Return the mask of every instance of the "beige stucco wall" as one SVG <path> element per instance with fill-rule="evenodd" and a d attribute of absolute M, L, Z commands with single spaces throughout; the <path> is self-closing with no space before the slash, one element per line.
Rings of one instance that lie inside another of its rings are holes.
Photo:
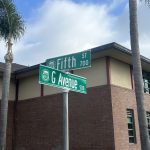
<path fill-rule="evenodd" d="M 100 58 L 95 60 L 93 60 L 91 66 L 93 67 L 85 69 L 77 70 L 74 71 L 74 74 L 82 76 L 87 78 L 87 87 L 92 87 L 96 86 L 103 85 L 107 84 L 107 80 L 106 67 L 106 59 L 104 58 Z"/>
<path fill-rule="evenodd" d="M 132 89 L 131 80 L 131 78 L 130 65 L 114 59 L 111 59 L 110 63 L 111 77 L 111 83 L 115 85 L 127 88 Z"/>
<path fill-rule="evenodd" d="M 9 100 L 15 100 L 15 89 L 16 89 L 14 80 L 11 80 L 10 83 L 10 87 L 9 92 L 10 92 L 9 96 Z M 0 77 L 0 100 L 2 97 L 2 77 Z"/>
<path fill-rule="evenodd" d="M 93 60 L 92 63 L 92 67 L 90 68 L 84 69 L 74 70 L 74 74 L 88 78 L 87 79 L 87 87 L 91 87 L 103 85 L 107 84 L 106 62 L 106 58 L 98 58 L 100 59 Z M 111 82 L 112 84 L 124 87 L 131 89 L 132 88 L 131 83 L 131 78 L 130 67 L 129 65 L 117 60 L 111 58 L 110 62 L 110 66 Z M 41 86 L 38 82 L 38 74 L 25 78 L 19 79 L 19 100 L 29 99 L 30 98 L 39 97 L 41 94 Z M 50 95 L 60 93 L 62 92 L 62 89 L 54 88 L 55 87 L 44 86 L 44 96 L 46 95 Z M 10 90 L 10 100 L 14 100 L 15 98 L 15 82 L 11 81 Z M 1 77 L 0 80 L 0 96 L 1 98 L 2 81 Z"/>
<path fill-rule="evenodd" d="M 41 87 L 39 83 L 38 82 L 38 75 L 33 75 L 35 76 L 26 77 L 28 78 L 23 78 L 19 80 L 19 93 L 18 97 L 19 95 L 19 100 L 22 100 L 30 98 L 39 97 L 41 93 L 39 92 L 41 91 L 40 88 L 41 90 L 40 86 Z"/>

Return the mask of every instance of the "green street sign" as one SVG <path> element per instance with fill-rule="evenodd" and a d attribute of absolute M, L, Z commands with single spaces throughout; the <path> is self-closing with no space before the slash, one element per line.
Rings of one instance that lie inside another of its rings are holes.
<path fill-rule="evenodd" d="M 48 59 L 46 61 L 46 65 L 52 68 L 59 70 L 72 70 L 84 68 L 91 67 L 91 50 L 86 50 L 88 51 L 85 51 L 77 53 L 72 54 L 59 57 Z"/>
<path fill-rule="evenodd" d="M 42 84 L 56 87 L 69 90 L 82 93 L 86 94 L 86 78 L 72 74 L 69 73 L 65 73 L 61 71 L 51 68 L 47 66 L 40 65 L 39 74 L 39 83 Z"/>

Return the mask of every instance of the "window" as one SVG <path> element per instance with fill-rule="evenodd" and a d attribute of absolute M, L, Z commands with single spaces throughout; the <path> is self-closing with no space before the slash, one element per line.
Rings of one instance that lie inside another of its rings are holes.
<path fill-rule="evenodd" d="M 150 80 L 149 73 L 144 71 L 143 72 L 143 80 L 144 88 L 144 92 L 150 94 Z"/>
<path fill-rule="evenodd" d="M 128 129 L 129 143 L 136 143 L 136 136 L 135 131 L 134 118 L 134 114 L 132 109 L 127 109 L 127 115 L 128 125 Z"/>
<path fill-rule="evenodd" d="M 147 120 L 148 130 L 149 140 L 150 138 L 150 112 L 146 112 Z"/>

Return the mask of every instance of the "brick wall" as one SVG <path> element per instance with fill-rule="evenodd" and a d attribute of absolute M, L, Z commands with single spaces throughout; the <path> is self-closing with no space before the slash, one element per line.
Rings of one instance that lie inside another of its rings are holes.
<path fill-rule="evenodd" d="M 145 94 L 145 95 L 144 99 L 145 97 L 144 102 L 145 106 L 145 110 L 150 112 L 150 94 Z"/>
<path fill-rule="evenodd" d="M 110 90 L 109 86 L 100 86 L 102 87 L 92 88 L 88 89 L 88 95 L 83 95 L 75 93 L 74 93 L 70 96 L 71 98 L 70 105 L 70 132 L 71 136 L 70 139 L 71 145 L 71 150 L 114 150 L 114 141 L 112 117 L 111 101 L 110 96 Z"/>
<path fill-rule="evenodd" d="M 138 121 L 137 109 L 135 96 L 134 91 L 135 90 L 130 90 L 125 88 L 121 88 L 116 86 L 112 86 L 111 91 L 112 99 L 113 117 L 114 126 L 115 144 L 115 150 L 141 150 L 139 130 Z M 134 111 L 135 126 L 136 132 L 136 144 L 129 144 L 128 139 L 128 133 L 127 118 L 127 114 L 126 110 L 128 109 L 133 109 Z M 145 95 L 145 107 L 147 111 L 149 110 L 150 112 L 150 95 L 146 94 Z"/>
<path fill-rule="evenodd" d="M 134 91 L 125 88 L 121 88 L 116 86 L 102 86 L 98 87 L 90 88 L 89 87 L 87 95 L 71 92 L 69 94 L 69 115 L 70 137 L 70 150 L 137 150 L 141 150 L 140 145 L 140 140 L 138 123 L 137 116 L 137 111 L 135 98 Z M 14 117 L 13 106 L 13 102 L 9 102 L 8 122 L 7 137 L 7 150 L 62 150 L 62 103 L 62 94 L 56 94 L 58 95 L 47 96 L 21 101 L 18 102 L 15 122 L 15 126 L 13 127 Z M 129 144 L 128 139 L 127 117 L 126 108 L 134 109 L 136 136 L 137 144 Z M 145 93 L 145 105 L 146 111 L 150 111 L 150 95 Z M 15 147 L 11 146 L 15 145 Z"/>
<path fill-rule="evenodd" d="M 69 97 L 69 111 L 70 141 L 70 150 L 114 150 L 113 128 L 112 117 L 111 101 L 110 96 L 110 88 L 107 86 L 102 86 L 100 87 L 88 88 L 88 93 L 87 95 L 70 92 Z M 15 150 L 62 150 L 62 94 L 57 94 L 59 95 L 47 96 L 23 101 L 19 101 L 17 109 L 16 140 L 16 146 Z"/>

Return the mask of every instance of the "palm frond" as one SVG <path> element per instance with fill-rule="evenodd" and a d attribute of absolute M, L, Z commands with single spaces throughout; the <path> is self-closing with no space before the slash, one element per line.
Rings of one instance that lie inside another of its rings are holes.
<path fill-rule="evenodd" d="M 149 8 L 150 6 L 150 0 L 144 0 L 145 2 L 145 3 Z M 143 1 L 143 0 L 139 0 L 142 1 Z"/>
<path fill-rule="evenodd" d="M 12 0 L 0 0 L 0 37 L 4 39 L 4 40 L 8 40 L 8 38 L 13 38 L 11 39 L 16 40 L 18 39 L 23 35 L 25 30 L 24 21 L 22 19 L 21 15 L 18 13 L 16 8 Z"/>

